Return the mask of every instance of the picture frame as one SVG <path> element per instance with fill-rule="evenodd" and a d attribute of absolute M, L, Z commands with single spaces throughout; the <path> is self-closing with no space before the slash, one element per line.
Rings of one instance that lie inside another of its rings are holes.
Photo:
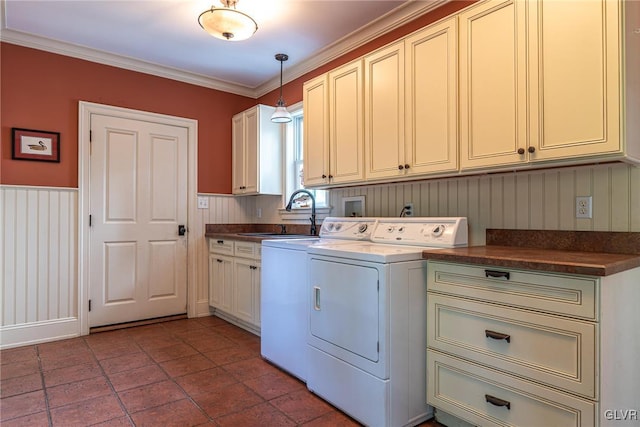
<path fill-rule="evenodd" d="M 56 132 L 18 128 L 12 128 L 12 159 L 19 160 L 28 160 L 54 162 L 60 162 L 60 133 Z"/>

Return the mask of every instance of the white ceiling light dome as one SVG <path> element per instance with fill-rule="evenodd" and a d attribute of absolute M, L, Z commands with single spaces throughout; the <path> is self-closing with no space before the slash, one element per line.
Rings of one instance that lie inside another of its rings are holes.
<path fill-rule="evenodd" d="M 239 0 L 221 0 L 223 7 L 216 8 L 213 6 L 199 15 L 198 20 L 201 27 L 210 34 L 215 37 L 223 40 L 234 41 L 239 41 L 248 39 L 257 31 L 258 27 L 256 21 L 248 15 L 235 9 Z"/>

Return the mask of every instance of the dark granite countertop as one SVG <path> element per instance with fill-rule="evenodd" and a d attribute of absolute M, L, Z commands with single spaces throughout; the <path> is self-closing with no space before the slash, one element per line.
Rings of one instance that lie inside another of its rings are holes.
<path fill-rule="evenodd" d="M 552 272 L 601 276 L 607 276 L 640 266 L 640 233 L 551 231 L 535 230 L 487 230 L 487 245 L 463 248 L 428 250 L 423 251 L 423 258 L 446 261 Z"/>
<path fill-rule="evenodd" d="M 277 224 L 206 224 L 205 235 L 206 238 L 225 239 L 240 241 L 245 241 L 259 243 L 263 240 L 278 238 L 283 238 L 276 236 L 248 236 L 241 233 L 281 233 L 281 227 Z M 310 236 L 310 225 L 288 224 L 286 227 L 286 232 L 282 235 L 298 238 L 302 238 L 306 237 L 311 238 L 316 236 Z"/>

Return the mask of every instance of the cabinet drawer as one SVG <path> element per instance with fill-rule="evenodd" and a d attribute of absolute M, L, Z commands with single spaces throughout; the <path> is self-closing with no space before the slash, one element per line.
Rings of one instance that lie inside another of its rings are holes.
<path fill-rule="evenodd" d="M 255 243 L 240 241 L 235 241 L 234 254 L 237 257 L 247 258 L 254 259 L 256 258 L 256 254 L 257 252 L 256 247 L 261 245 Z"/>
<path fill-rule="evenodd" d="M 428 293 L 428 305 L 427 342 L 429 347 L 540 382 L 590 398 L 596 398 L 595 373 L 597 369 L 596 338 L 597 324 L 511 308 L 442 295 Z"/>
<path fill-rule="evenodd" d="M 593 320 L 597 320 L 596 288 L 600 279 L 584 276 L 555 274 L 492 267 L 429 261 L 428 268 L 428 290 L 445 293 L 539 311 Z"/>
<path fill-rule="evenodd" d="M 560 426 L 564 427 L 575 426 L 596 426 L 597 404 L 568 394 L 459 359 L 428 349 L 427 354 L 428 383 L 427 390 L 427 403 L 476 425 L 489 426 Z"/>
<path fill-rule="evenodd" d="M 223 239 L 209 238 L 209 252 L 214 253 L 226 255 L 234 255 L 234 241 L 228 240 Z"/>

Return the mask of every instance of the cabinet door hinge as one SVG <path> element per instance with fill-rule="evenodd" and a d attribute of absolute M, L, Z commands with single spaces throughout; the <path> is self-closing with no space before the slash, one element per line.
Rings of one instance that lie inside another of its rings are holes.
<path fill-rule="evenodd" d="M 88 311 L 90 312 L 92 308 L 92 303 L 91 299 L 89 299 L 88 304 Z"/>
<path fill-rule="evenodd" d="M 377 343 L 377 351 L 379 354 L 380 349 L 379 340 Z"/>
<path fill-rule="evenodd" d="M 93 226 L 92 225 L 92 216 L 90 213 L 89 218 L 89 227 Z"/>

